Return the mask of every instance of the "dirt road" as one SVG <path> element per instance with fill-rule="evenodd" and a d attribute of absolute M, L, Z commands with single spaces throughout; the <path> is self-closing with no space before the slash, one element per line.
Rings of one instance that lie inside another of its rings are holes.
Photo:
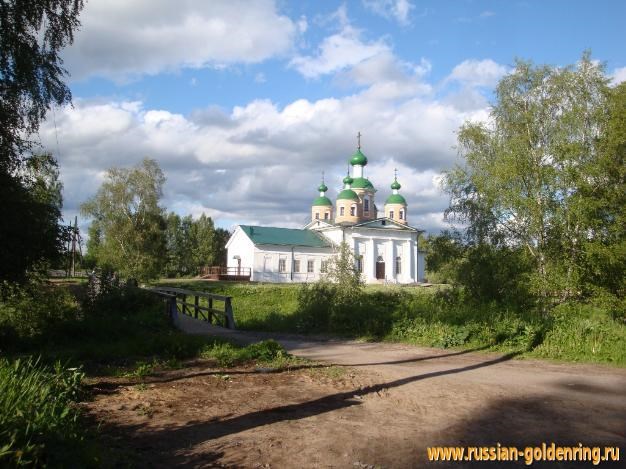
<path fill-rule="evenodd" d="M 138 448 L 149 456 L 141 461 L 154 465 L 222 466 L 233 467 L 476 467 L 467 463 L 427 462 L 426 447 L 438 445 L 482 446 L 496 445 L 524 447 L 554 442 L 559 445 L 620 446 L 622 463 L 626 457 L 626 369 L 516 359 L 512 356 L 475 352 L 458 352 L 391 344 L 321 341 L 286 336 L 277 338 L 291 354 L 352 369 L 342 380 L 326 380 L 296 371 L 285 374 L 264 374 L 254 370 L 235 370 L 225 383 L 210 370 L 154 385 L 154 393 L 134 398 L 132 387 L 114 397 L 106 395 L 95 400 L 92 412 L 98 416 L 108 415 L 114 430 L 138 440 Z M 226 335 L 243 342 L 252 342 L 270 335 L 214 330 L 204 323 L 182 316 L 179 326 L 189 333 Z M 148 399 L 153 418 L 133 414 L 129 422 L 127 403 Z M 591 463 L 551 462 L 544 467 L 591 467 Z M 516 463 L 488 462 L 484 467 L 515 467 L 525 465 L 522 459 Z M 618 465 L 603 463 L 600 467 L 613 467 Z"/>

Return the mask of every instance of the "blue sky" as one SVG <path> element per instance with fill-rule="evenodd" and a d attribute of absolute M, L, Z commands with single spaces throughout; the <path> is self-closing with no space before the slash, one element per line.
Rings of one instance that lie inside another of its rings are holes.
<path fill-rule="evenodd" d="M 606 64 L 606 74 L 616 82 L 626 79 L 626 55 L 623 50 L 623 34 L 626 24 L 626 1 L 411 1 L 407 0 L 319 1 L 245 1 L 87 0 L 76 42 L 64 52 L 75 106 L 57 109 L 42 128 L 41 141 L 59 158 L 65 189 L 65 216 L 70 218 L 99 185 L 107 167 L 133 165 L 146 156 L 157 159 L 168 177 L 163 206 L 182 214 L 206 213 L 227 229 L 240 222 L 299 227 L 305 220 L 322 170 L 326 171 L 331 197 L 338 188 L 359 129 L 363 134 L 363 149 L 370 161 L 366 172 L 379 191 L 379 207 L 388 193 L 395 166 L 409 204 L 409 222 L 434 233 L 445 226 L 442 216 L 447 200 L 438 188 L 438 174 L 455 163 L 455 131 L 465 120 L 486 120 L 495 83 L 521 58 L 557 66 L 574 64 L 588 48 L 594 58 Z"/>

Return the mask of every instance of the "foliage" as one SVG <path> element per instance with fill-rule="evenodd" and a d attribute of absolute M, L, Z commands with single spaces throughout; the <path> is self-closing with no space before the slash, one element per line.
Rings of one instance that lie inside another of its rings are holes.
<path fill-rule="evenodd" d="M 0 463 L 3 467 L 27 465 L 37 467 L 48 464 L 53 465 L 73 454 L 72 464 L 78 464 L 76 446 L 80 445 L 83 432 L 80 427 L 79 412 L 74 404 L 79 398 L 81 381 L 84 375 L 80 370 L 64 368 L 57 363 L 53 368 L 43 366 L 38 360 L 28 359 L 11 362 L 5 359 L 0 359 Z"/>
<path fill-rule="evenodd" d="M 615 302 L 615 297 L 610 295 L 593 303 L 568 303 L 558 307 L 553 315 L 546 316 L 531 308 L 494 302 L 478 303 L 464 289 L 366 286 L 362 291 L 360 300 L 340 322 L 332 321 L 333 284 L 287 285 L 258 285 L 246 283 L 186 281 L 168 283 L 184 288 L 209 291 L 233 297 L 233 308 L 239 329 L 281 332 L 326 333 L 370 339 L 401 341 L 425 346 L 482 349 L 506 352 L 515 351 L 525 355 L 573 361 L 605 362 L 626 365 L 623 347 L 626 336 L 626 303 Z"/>
<path fill-rule="evenodd" d="M 113 168 L 108 171 L 106 179 L 95 196 L 81 206 L 82 213 L 93 218 L 91 232 L 99 234 L 99 238 L 91 243 L 90 247 L 99 266 L 109 267 L 124 277 L 142 280 L 156 277 L 161 271 L 164 259 L 165 243 L 165 226 L 163 211 L 159 204 L 165 179 L 159 166 L 154 160 L 144 159 L 140 165 L 134 168 Z"/>
<path fill-rule="evenodd" d="M 33 143 L 30 139 L 38 130 L 40 124 L 51 106 L 68 103 L 71 98 L 70 89 L 62 82 L 65 75 L 59 53 L 61 49 L 72 42 L 74 30 L 79 26 L 78 16 L 83 6 L 82 0 L 36 0 L 28 2 L 17 0 L 0 1 L 0 201 L 0 218 L 2 222 L 0 229 L 0 242 L 2 246 L 0 257 L 0 282 L 26 282 L 30 272 L 42 267 L 43 262 L 57 260 L 60 251 L 63 231 L 59 224 L 61 201 L 56 164 L 50 155 L 32 155 Z"/>
<path fill-rule="evenodd" d="M 66 233 L 60 223 L 62 200 L 61 193 L 62 187 L 56 162 L 49 154 L 33 155 L 33 156 L 16 172 L 9 174 L 0 171 L 0 216 L 2 220 L 1 236 L 2 248 L 0 252 L 0 282 L 26 282 L 30 273 L 44 268 L 46 263 L 60 259 Z"/>
<path fill-rule="evenodd" d="M 458 234 L 443 232 L 440 236 L 431 237 L 426 263 L 429 270 L 437 273 L 443 281 L 464 289 L 470 301 L 475 304 L 489 303 L 494 301 L 501 305 L 520 307 L 533 307 L 533 297 L 529 278 L 532 272 L 532 264 L 527 253 L 522 247 L 496 246 L 485 243 L 474 245 L 464 244 Z"/>
<path fill-rule="evenodd" d="M 502 79 L 496 88 L 496 101 L 492 107 L 490 124 L 468 122 L 459 130 L 459 148 L 466 164 L 445 173 L 444 186 L 452 198 L 447 218 L 466 223 L 466 242 L 471 245 L 518 248 L 527 252 L 533 268 L 529 286 L 538 293 L 544 307 L 550 302 L 584 297 L 589 288 L 585 283 L 589 280 L 605 286 L 608 281 L 584 276 L 588 253 L 595 251 L 598 262 L 603 258 L 602 249 L 622 242 L 624 201 L 623 180 L 623 163 L 615 156 L 624 135 L 617 112 L 623 112 L 623 105 L 609 105 L 612 99 L 602 67 L 585 54 L 576 66 L 556 68 L 518 61 L 515 70 Z M 616 119 L 614 132 L 607 123 Z"/>
<path fill-rule="evenodd" d="M 73 42 L 73 34 L 79 25 L 78 16 L 83 7 L 83 0 L 38 0 L 26 2 L 18 0 L 6 0 L 0 3 L 0 173 L 5 177 L 19 167 L 26 151 L 32 147 L 28 137 L 37 132 L 40 124 L 52 104 L 61 105 L 71 101 L 70 89 L 62 82 L 67 72 L 62 68 L 61 50 Z"/>
<path fill-rule="evenodd" d="M 215 228 L 213 220 L 203 213 L 196 221 L 190 216 L 181 217 L 173 212 L 166 217 L 167 263 L 164 270 L 165 276 L 172 277 L 197 274 L 202 266 L 225 265 L 226 261 L 225 245 L 229 235 L 227 231 L 220 228 Z"/>
<path fill-rule="evenodd" d="M 31 279 L 29 284 L 20 287 L 13 285 L 5 290 L 5 297 L 0 303 L 0 353 L 9 350 L 25 350 L 42 340 L 46 340 L 46 334 L 60 325 L 78 319 L 81 314 L 76 300 L 66 289 L 56 288 Z"/>

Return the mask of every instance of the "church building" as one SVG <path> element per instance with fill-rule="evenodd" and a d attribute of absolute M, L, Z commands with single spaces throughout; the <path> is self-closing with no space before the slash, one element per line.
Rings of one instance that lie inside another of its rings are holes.
<path fill-rule="evenodd" d="M 349 160 L 352 170 L 343 180 L 343 188 L 339 193 L 334 204 L 326 195 L 328 188 L 323 181 L 318 188 L 319 196 L 313 200 L 311 208 L 311 220 L 301 229 L 238 225 L 227 244 L 228 265 L 229 271 L 249 272 L 251 281 L 268 282 L 313 282 L 324 276 L 329 259 L 336 253 L 340 244 L 346 242 L 355 255 L 355 267 L 361 274 L 366 283 L 390 283 L 408 284 L 424 281 L 424 256 L 418 249 L 418 238 L 423 231 L 409 225 L 406 199 L 400 194 L 401 185 L 395 176 L 390 186 L 392 192 L 385 201 L 383 210 L 380 214 L 376 202 L 376 190 L 364 173 L 369 159 L 362 153 L 359 133 L 357 149 Z"/>

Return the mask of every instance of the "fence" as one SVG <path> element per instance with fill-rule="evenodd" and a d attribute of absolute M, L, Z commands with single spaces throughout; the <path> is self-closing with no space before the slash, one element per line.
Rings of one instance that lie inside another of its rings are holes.
<path fill-rule="evenodd" d="M 213 266 L 205 266 L 200 269 L 200 276 L 205 279 L 220 280 L 250 281 L 251 276 L 251 268 L 245 267 L 235 267 Z"/>
<path fill-rule="evenodd" d="M 147 289 L 168 299 L 168 310 L 169 314 L 178 313 L 183 314 L 212 323 L 217 322 L 218 324 L 230 329 L 236 328 L 232 307 L 232 297 L 171 287 L 156 287 Z M 186 301 L 193 296 L 193 302 Z"/>

